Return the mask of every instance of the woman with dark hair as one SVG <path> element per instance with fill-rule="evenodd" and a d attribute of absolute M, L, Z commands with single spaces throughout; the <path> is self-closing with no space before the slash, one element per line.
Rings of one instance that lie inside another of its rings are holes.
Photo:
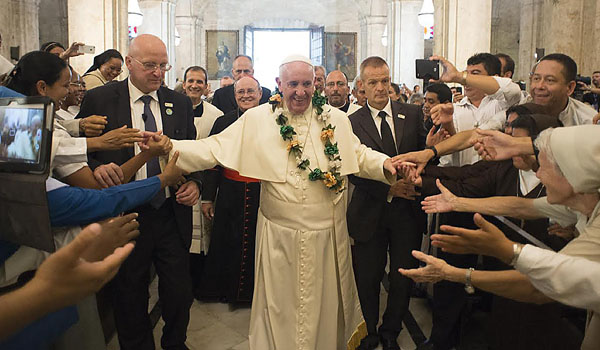
<path fill-rule="evenodd" d="M 53 54 L 66 61 L 67 60 L 72 57 L 83 55 L 83 53 L 77 51 L 80 45 L 81 47 L 85 43 L 76 42 L 72 43 L 72 44 L 67 50 L 61 43 L 52 41 L 51 42 L 47 42 L 40 46 L 40 51 L 41 51 Z"/>
<path fill-rule="evenodd" d="M 27 96 L 46 96 L 51 98 L 54 103 L 55 110 L 59 109 L 59 102 L 68 94 L 70 83 L 71 73 L 66 62 L 58 57 L 58 55 L 43 51 L 34 51 L 24 55 L 9 74 L 8 80 L 6 87 Z"/>
<path fill-rule="evenodd" d="M 124 60 L 121 54 L 116 49 L 110 49 L 94 57 L 93 65 L 87 70 L 83 77 L 83 81 L 85 82 L 87 91 L 96 87 L 105 85 L 107 83 L 113 80 L 121 73 L 121 69 Z"/>

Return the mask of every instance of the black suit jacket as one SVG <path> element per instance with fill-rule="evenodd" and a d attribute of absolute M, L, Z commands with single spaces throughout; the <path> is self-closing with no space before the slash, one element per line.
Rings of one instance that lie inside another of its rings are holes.
<path fill-rule="evenodd" d="M 230 85 L 225 87 L 217 89 L 214 93 L 213 97 L 212 104 L 220 110 L 225 114 L 232 111 L 236 110 L 238 108 L 237 103 L 235 99 L 234 92 L 234 85 Z M 268 88 L 262 87 L 262 95 L 259 104 L 267 103 L 271 96 L 271 92 Z"/>
<path fill-rule="evenodd" d="M 131 108 L 128 84 L 128 79 L 118 82 L 110 83 L 87 92 L 82 102 L 80 111 L 76 118 L 84 118 L 94 114 L 107 117 L 107 124 L 102 133 L 107 132 L 125 125 L 132 128 Z M 194 140 L 196 136 L 193 109 L 191 101 L 187 96 L 178 93 L 165 87 L 160 87 L 157 92 L 160 106 L 163 129 L 163 133 L 174 140 Z M 100 165 L 112 162 L 121 165 L 134 156 L 134 147 L 112 151 L 101 151 L 88 154 L 88 163 L 93 170 Z M 191 242 L 192 224 L 191 207 L 178 204 L 173 200 L 174 211 L 176 215 L 177 225 L 185 244 L 189 246 Z M 200 177 L 200 173 L 195 173 L 191 176 L 197 181 Z M 171 116 L 166 113 L 166 108 L 173 110 Z M 165 107 L 164 103 L 171 103 L 173 107 Z"/>
<path fill-rule="evenodd" d="M 390 186 L 384 183 L 351 175 L 349 178 L 355 187 L 347 212 L 347 222 L 350 236 L 359 241 L 365 241 L 371 238 L 375 231 L 384 207 L 387 203 L 387 197 Z M 391 101 L 397 152 L 397 154 L 420 150 L 425 147 L 426 131 L 423 125 L 423 113 L 419 106 Z M 367 104 L 349 116 L 353 130 L 363 144 L 374 150 L 384 153 L 382 140 Z M 395 197 L 394 201 L 403 201 L 417 213 L 422 213 L 417 201 L 410 201 Z M 403 119 L 397 116 L 400 114 L 404 115 Z"/>

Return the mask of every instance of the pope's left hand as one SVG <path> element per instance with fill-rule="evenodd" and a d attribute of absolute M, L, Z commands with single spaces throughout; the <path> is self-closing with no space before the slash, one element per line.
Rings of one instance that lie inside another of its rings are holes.
<path fill-rule="evenodd" d="M 440 230 L 449 233 L 449 235 L 439 234 L 431 235 L 432 245 L 440 248 L 445 252 L 461 254 L 480 254 L 495 257 L 506 263 L 511 262 L 513 255 L 513 242 L 508 239 L 501 230 L 491 223 L 485 220 L 479 213 L 474 215 L 474 222 L 480 228 L 477 230 L 473 230 L 457 227 L 445 225 L 440 226 Z"/>
<path fill-rule="evenodd" d="M 176 193 L 176 199 L 177 203 L 188 206 L 194 206 L 198 201 L 200 192 L 196 182 L 192 181 L 188 181 L 181 186 Z"/>
<path fill-rule="evenodd" d="M 391 158 L 389 158 L 385 160 L 383 164 L 384 170 L 386 170 L 392 175 L 396 175 L 396 169 L 393 163 Z"/>

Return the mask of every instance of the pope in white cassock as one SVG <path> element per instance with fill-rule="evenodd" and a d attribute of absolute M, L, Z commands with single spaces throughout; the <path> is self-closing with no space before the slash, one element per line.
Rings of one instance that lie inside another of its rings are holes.
<path fill-rule="evenodd" d="M 257 229 L 255 280 L 249 335 L 250 349 L 308 350 L 355 349 L 366 334 L 366 328 L 359 303 L 350 256 L 350 245 L 346 222 L 346 176 L 351 174 L 392 184 L 396 178 L 394 166 L 389 158 L 364 146 L 353 133 L 348 117 L 341 111 L 312 98 L 314 90 L 314 71 L 309 59 L 303 56 L 290 56 L 281 64 L 277 84 L 283 96 L 281 100 L 274 98 L 271 104 L 264 104 L 246 111 L 237 121 L 221 133 L 205 139 L 192 141 L 173 141 L 173 152 L 180 151 L 177 165 L 185 171 L 192 172 L 211 168 L 218 164 L 237 171 L 243 176 L 262 180 Z"/>

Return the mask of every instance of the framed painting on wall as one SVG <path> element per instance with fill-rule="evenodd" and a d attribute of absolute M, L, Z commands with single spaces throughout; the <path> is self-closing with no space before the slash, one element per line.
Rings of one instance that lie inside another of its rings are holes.
<path fill-rule="evenodd" d="M 219 79 L 227 75 L 231 76 L 232 64 L 233 60 L 239 53 L 239 30 L 206 30 L 206 67 L 208 74 L 208 79 L 213 80 Z"/>
<path fill-rule="evenodd" d="M 357 70 L 357 66 L 356 61 L 357 57 L 356 50 L 356 46 L 357 34 L 353 32 L 325 32 L 324 65 L 328 73 L 334 70 L 340 70 L 346 74 L 349 82 L 355 78 Z"/>

